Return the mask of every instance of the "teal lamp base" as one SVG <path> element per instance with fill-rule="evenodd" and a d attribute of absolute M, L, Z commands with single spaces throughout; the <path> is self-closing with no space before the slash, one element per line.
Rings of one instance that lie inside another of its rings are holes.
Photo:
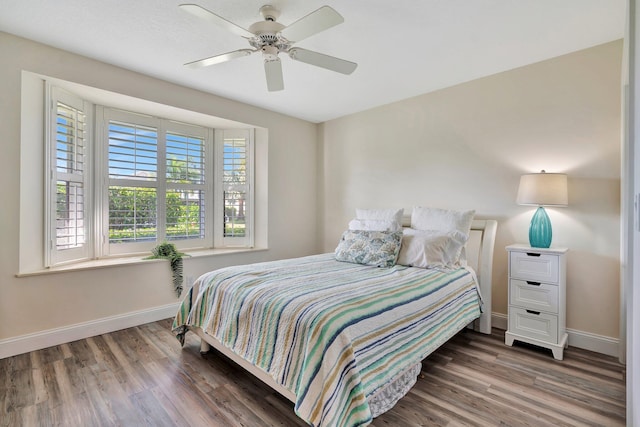
<path fill-rule="evenodd" d="M 529 232 L 529 238 L 530 246 L 536 248 L 549 248 L 552 240 L 552 229 L 550 220 L 544 208 L 541 205 L 536 211 L 531 221 Z"/>

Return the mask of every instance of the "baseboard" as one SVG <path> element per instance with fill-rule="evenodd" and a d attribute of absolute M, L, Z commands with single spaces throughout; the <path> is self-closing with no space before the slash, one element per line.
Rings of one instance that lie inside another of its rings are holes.
<path fill-rule="evenodd" d="M 173 317 L 178 310 L 179 302 L 166 305 L 104 318 L 82 323 L 43 331 L 7 339 L 0 340 L 0 359 L 82 339 L 139 325 Z"/>
<path fill-rule="evenodd" d="M 571 346 L 599 353 L 615 357 L 619 357 L 619 339 L 590 333 L 572 329 L 567 329 L 569 346 Z M 507 330 L 508 326 L 508 318 L 505 314 L 493 312 L 492 315 L 492 327 L 504 330 Z"/>
<path fill-rule="evenodd" d="M 599 335 L 571 329 L 566 329 L 569 336 L 569 346 L 580 348 L 611 356 L 618 358 L 619 356 L 619 339 Z"/>
<path fill-rule="evenodd" d="M 508 319 L 507 315 L 500 313 L 493 312 L 492 315 L 492 327 L 506 331 L 508 328 Z"/>
<path fill-rule="evenodd" d="M 105 318 L 87 322 L 7 339 L 0 340 L 0 359 L 86 338 L 172 317 L 177 311 L 180 303 L 173 303 L 167 305 Z M 569 337 L 569 345 L 618 358 L 619 340 L 614 338 L 589 333 L 571 329 L 567 329 Z M 508 315 L 493 312 L 492 317 L 492 326 L 499 329 L 506 330 L 508 326 Z"/>

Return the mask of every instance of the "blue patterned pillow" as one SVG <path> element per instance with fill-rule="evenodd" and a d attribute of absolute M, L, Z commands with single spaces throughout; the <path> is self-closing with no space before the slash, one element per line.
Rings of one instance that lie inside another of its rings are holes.
<path fill-rule="evenodd" d="M 379 267 L 390 267 L 395 265 L 401 247 L 402 231 L 376 231 L 354 230 L 347 230 L 343 234 L 339 243 L 335 251 L 335 260 Z"/>

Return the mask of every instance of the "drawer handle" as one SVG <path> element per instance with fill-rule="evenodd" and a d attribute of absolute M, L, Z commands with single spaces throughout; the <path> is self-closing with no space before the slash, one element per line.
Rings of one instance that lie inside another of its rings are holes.
<path fill-rule="evenodd" d="M 528 310 L 527 308 L 526 312 L 530 314 L 539 315 L 540 313 L 540 311 L 538 311 Z"/>
<path fill-rule="evenodd" d="M 542 255 L 539 253 L 535 253 L 527 252 L 526 255 L 528 256 L 535 257 L 539 257 Z"/>
<path fill-rule="evenodd" d="M 539 282 L 527 281 L 525 282 L 529 285 L 535 286 L 539 286 L 542 284 Z"/>

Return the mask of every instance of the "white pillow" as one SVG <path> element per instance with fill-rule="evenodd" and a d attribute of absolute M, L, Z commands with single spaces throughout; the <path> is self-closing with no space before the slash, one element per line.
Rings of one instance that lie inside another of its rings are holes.
<path fill-rule="evenodd" d="M 463 233 L 468 237 L 475 212 L 475 210 L 461 211 L 422 207 L 414 207 L 411 216 L 411 228 L 418 230 L 435 230 L 443 232 L 447 232 L 457 230 Z"/>
<path fill-rule="evenodd" d="M 406 227 L 403 231 L 402 245 L 397 260 L 397 264 L 421 268 L 442 268 L 449 269 L 461 267 L 458 261 L 460 251 L 466 242 L 468 237 L 460 231 L 455 230 L 447 232 L 443 232 L 434 230 L 417 230 Z"/>
<path fill-rule="evenodd" d="M 349 230 L 379 231 L 401 231 L 402 227 L 396 222 L 391 220 L 378 220 L 358 219 L 354 219 L 350 221 L 348 226 Z"/>
<path fill-rule="evenodd" d="M 399 226 L 398 230 L 402 229 L 402 218 L 404 210 L 403 207 L 399 209 L 356 209 L 356 219 L 365 220 L 393 221 Z"/>

